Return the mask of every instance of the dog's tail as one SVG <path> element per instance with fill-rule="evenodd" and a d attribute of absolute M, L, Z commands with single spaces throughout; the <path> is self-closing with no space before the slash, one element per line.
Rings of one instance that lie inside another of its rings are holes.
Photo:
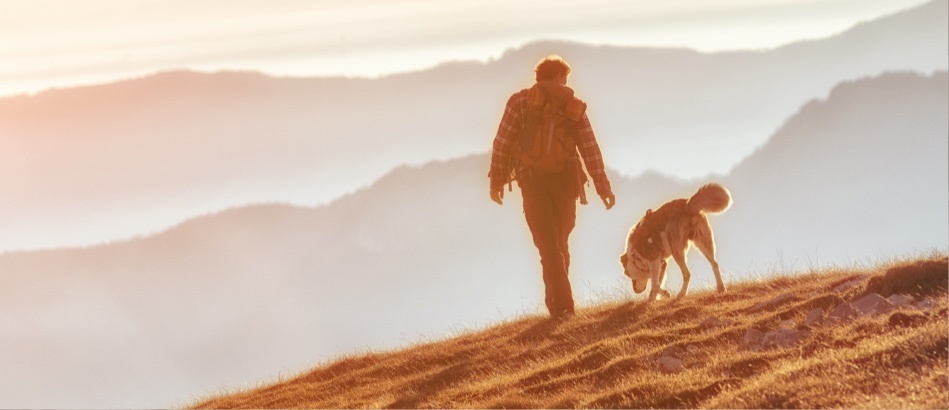
<path fill-rule="evenodd" d="M 715 183 L 711 183 L 701 187 L 689 200 L 687 205 L 689 210 L 696 213 L 711 213 L 713 214 L 725 212 L 732 204 L 732 199 L 728 190 L 722 185 Z"/>

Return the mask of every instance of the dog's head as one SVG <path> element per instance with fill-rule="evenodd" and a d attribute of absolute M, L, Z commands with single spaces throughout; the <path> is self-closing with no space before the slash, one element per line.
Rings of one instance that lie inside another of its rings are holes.
<path fill-rule="evenodd" d="M 628 246 L 626 252 L 620 256 L 620 263 L 624 270 L 624 274 L 631 279 L 633 291 L 637 294 L 644 292 L 648 282 L 652 275 L 652 264 L 641 256 L 632 246 Z"/>
<path fill-rule="evenodd" d="M 625 251 L 620 257 L 620 265 L 623 267 L 624 275 L 631 279 L 634 292 L 637 294 L 644 292 L 647 284 L 651 276 L 651 268 L 649 262 L 643 255 L 641 247 L 646 230 L 644 223 L 653 211 L 649 209 L 644 217 L 631 229 L 627 238 Z"/>

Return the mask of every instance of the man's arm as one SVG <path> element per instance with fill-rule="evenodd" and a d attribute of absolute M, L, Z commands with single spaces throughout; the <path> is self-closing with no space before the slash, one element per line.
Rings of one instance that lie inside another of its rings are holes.
<path fill-rule="evenodd" d="M 601 151 L 596 140 L 590 121 L 585 112 L 579 124 L 578 141 L 577 146 L 589 174 L 594 183 L 596 191 L 603 201 L 607 209 L 612 208 L 615 203 L 615 196 L 612 191 L 610 182 L 606 174 Z"/>
<path fill-rule="evenodd" d="M 517 94 L 510 97 L 506 105 L 493 145 L 490 172 L 489 170 L 491 199 L 499 204 L 502 204 L 504 185 L 510 182 L 510 177 L 512 164 L 511 147 L 515 140 L 518 128 L 519 114 L 516 109 L 516 100 Z"/>

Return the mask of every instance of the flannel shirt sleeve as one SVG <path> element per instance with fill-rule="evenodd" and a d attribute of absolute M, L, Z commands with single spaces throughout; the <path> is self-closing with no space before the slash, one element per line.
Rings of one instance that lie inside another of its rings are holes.
<path fill-rule="evenodd" d="M 514 142 L 517 136 L 517 125 L 520 120 L 520 116 L 516 108 L 517 94 L 510 97 L 506 105 L 496 136 L 494 140 L 489 174 L 492 191 L 501 188 L 510 181 L 510 177 L 513 165 L 512 148 Z"/>
<path fill-rule="evenodd" d="M 584 112 L 579 128 L 577 145 L 581 156 L 588 172 L 594 183 L 596 191 L 599 196 L 603 196 L 612 193 L 611 185 L 606 174 L 602 154 L 597 142 L 589 119 Z"/>

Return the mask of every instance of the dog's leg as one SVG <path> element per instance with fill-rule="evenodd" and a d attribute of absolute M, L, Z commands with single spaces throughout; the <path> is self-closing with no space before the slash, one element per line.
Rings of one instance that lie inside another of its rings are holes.
<path fill-rule="evenodd" d="M 686 264 L 685 258 L 685 254 L 684 249 L 674 249 L 673 252 L 673 257 L 680 269 L 683 276 L 683 280 L 682 287 L 677 297 L 678 298 L 684 297 L 688 290 L 691 274 Z"/>
<path fill-rule="evenodd" d="M 671 253 L 672 256 L 679 267 L 683 277 L 682 287 L 677 297 L 678 298 L 684 297 L 688 290 L 691 274 L 686 264 L 685 254 L 688 250 L 688 246 L 684 247 L 677 247 L 673 248 L 670 243 L 670 240 L 666 232 L 662 232 L 661 235 L 662 244 L 665 250 Z"/>
<path fill-rule="evenodd" d="M 696 221 L 696 236 L 693 241 L 696 246 L 706 258 L 709 262 L 713 270 L 717 284 L 717 291 L 723 294 L 726 290 L 721 274 L 719 266 L 715 257 L 715 245 L 712 230 L 707 218 L 703 216 L 700 220 Z"/>
<path fill-rule="evenodd" d="M 664 284 L 666 277 L 666 271 L 668 264 L 666 260 L 663 260 L 661 266 L 659 278 L 659 294 L 663 295 L 666 298 L 671 298 L 671 293 L 664 288 Z"/>
<path fill-rule="evenodd" d="M 710 250 L 703 247 L 701 243 L 696 243 L 696 245 L 706 258 L 709 262 L 713 270 L 717 284 L 717 290 L 720 294 L 726 292 L 726 288 L 723 282 L 722 277 L 720 270 L 719 265 L 716 260 L 714 254 L 714 248 Z"/>
<path fill-rule="evenodd" d="M 650 294 L 648 300 L 651 301 L 658 300 L 658 296 L 660 293 L 662 284 L 661 279 L 664 274 L 664 266 L 660 267 L 655 265 L 654 263 L 650 263 L 650 279 L 651 285 Z"/>

